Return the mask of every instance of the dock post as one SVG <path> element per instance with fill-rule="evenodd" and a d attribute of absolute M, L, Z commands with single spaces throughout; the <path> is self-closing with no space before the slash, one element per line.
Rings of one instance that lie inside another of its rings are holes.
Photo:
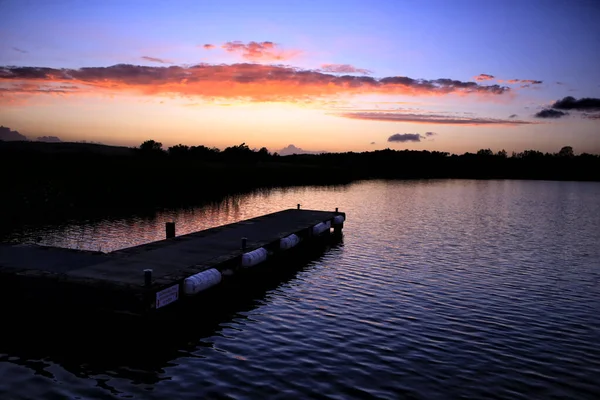
<path fill-rule="evenodd" d="M 150 286 L 152 282 L 152 274 L 153 270 L 151 269 L 145 269 L 144 272 L 144 282 L 145 286 Z"/>
<path fill-rule="evenodd" d="M 175 222 L 166 222 L 165 227 L 166 233 L 166 237 L 167 239 L 176 237 L 175 236 Z"/>
<path fill-rule="evenodd" d="M 338 211 L 338 207 L 336 207 L 335 210 L 336 214 Z"/>
<path fill-rule="evenodd" d="M 297 209 L 299 210 L 301 205 L 299 204 L 297 204 Z"/>
<path fill-rule="evenodd" d="M 247 239 L 246 237 L 242 237 L 241 240 L 241 245 L 243 250 L 245 250 L 247 245 Z"/>

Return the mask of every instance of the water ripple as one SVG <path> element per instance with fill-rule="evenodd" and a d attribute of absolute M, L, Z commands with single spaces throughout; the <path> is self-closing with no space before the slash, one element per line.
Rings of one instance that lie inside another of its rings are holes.
<path fill-rule="evenodd" d="M 600 350 L 600 245 L 600 185 L 596 183 L 492 181 L 435 181 L 401 182 L 374 181 L 339 187 L 300 188 L 265 191 L 228 199 L 216 205 L 113 220 L 71 221 L 62 226 L 25 227 L 12 233 L 8 240 L 108 251 L 162 238 L 165 221 L 175 220 L 181 234 L 288 208 L 300 203 L 308 209 L 341 209 L 349 214 L 342 243 L 308 260 L 276 266 L 293 271 L 278 282 L 251 283 L 257 288 L 232 293 L 220 305 L 210 304 L 165 342 L 151 341 L 152 347 L 104 344 L 102 339 L 30 342 L 17 333 L 0 342 L 0 397 L 5 398 L 311 398 L 356 399 L 539 398 L 600 398 Z"/>

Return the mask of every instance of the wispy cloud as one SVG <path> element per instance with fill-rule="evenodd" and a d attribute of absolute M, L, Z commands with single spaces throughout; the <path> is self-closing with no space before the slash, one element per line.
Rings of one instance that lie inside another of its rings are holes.
<path fill-rule="evenodd" d="M 168 60 L 154 57 L 146 56 L 142 56 L 141 59 L 143 59 L 147 61 L 165 64 L 172 64 L 173 62 Z"/>
<path fill-rule="evenodd" d="M 417 123 L 428 124 L 451 125 L 496 125 L 513 126 L 520 125 L 535 124 L 535 122 L 516 120 L 470 117 L 451 116 L 435 114 L 422 114 L 393 112 L 349 112 L 336 115 L 347 118 L 365 120 L 372 120 L 388 122 L 396 122 Z"/>
<path fill-rule="evenodd" d="M 321 71 L 325 72 L 336 73 L 358 73 L 368 75 L 372 73 L 372 71 L 365 69 L 361 68 L 357 68 L 351 65 L 347 64 L 321 64 Z"/>
<path fill-rule="evenodd" d="M 479 81 L 485 81 L 494 80 L 495 78 L 495 76 L 487 74 L 480 74 L 476 76 L 475 75 L 474 80 Z"/>
<path fill-rule="evenodd" d="M 544 82 L 540 80 L 522 79 L 511 79 L 505 80 L 499 79 L 498 82 L 500 83 L 504 83 L 513 85 L 515 84 L 519 84 L 521 88 L 527 88 L 532 86 L 533 85 L 539 85 L 543 83 Z"/>
<path fill-rule="evenodd" d="M 386 140 L 389 142 L 420 142 L 422 138 L 424 138 L 425 137 L 419 134 L 406 133 L 402 134 L 397 133 L 397 134 L 392 135 Z"/>
<path fill-rule="evenodd" d="M 280 46 L 270 41 L 257 42 L 253 41 L 246 43 L 239 41 L 233 41 L 224 43 L 221 47 L 230 53 L 235 53 L 241 55 L 242 58 L 252 61 L 280 61 L 289 60 L 301 54 L 301 52 L 293 50 L 292 51 L 280 49 Z"/>
<path fill-rule="evenodd" d="M 205 44 L 201 46 L 203 48 L 207 50 L 210 50 L 215 48 L 216 46 L 212 44 Z"/>
<path fill-rule="evenodd" d="M 12 50 L 20 53 L 27 54 L 28 52 L 28 51 L 21 49 L 17 47 L 12 47 Z"/>
<path fill-rule="evenodd" d="M 175 95 L 214 98 L 236 98 L 254 101 L 306 101 L 330 96 L 356 94 L 373 94 L 423 96 L 443 96 L 452 94 L 486 96 L 498 96 L 510 92 L 509 88 L 497 85 L 483 85 L 473 82 L 465 82 L 444 78 L 433 80 L 424 80 L 398 76 L 379 78 L 364 76 L 339 75 L 285 66 L 241 63 L 228 65 L 201 64 L 187 67 L 177 66 L 145 66 L 122 64 L 106 67 L 87 67 L 78 69 L 34 67 L 0 67 L 0 89 L 9 94 L 13 89 L 20 90 L 13 85 L 29 85 L 30 89 L 50 84 L 78 86 L 81 92 L 108 91 L 112 93 L 131 92 L 149 95 Z"/>

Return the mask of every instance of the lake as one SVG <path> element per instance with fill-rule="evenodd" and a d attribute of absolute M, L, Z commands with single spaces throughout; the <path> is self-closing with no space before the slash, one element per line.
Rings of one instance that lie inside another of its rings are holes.
<path fill-rule="evenodd" d="M 426 181 L 364 181 L 345 186 L 288 188 L 260 191 L 192 209 L 170 210 L 122 218 L 70 221 L 54 226 L 25 226 L 4 230 L 3 240 L 93 250 L 110 251 L 164 238 L 164 222 L 175 221 L 178 235 L 289 208 L 332 210 L 337 207 L 348 214 L 342 241 L 304 260 L 294 260 L 279 266 L 290 274 L 241 293 L 226 306 L 207 305 L 198 311 L 196 327 L 185 329 L 143 351 L 119 341 L 118 326 L 105 327 L 114 334 L 99 332 L 86 336 L 60 326 L 37 326 L 30 332 L 19 332 L 18 321 L 4 327 L 0 347 L 0 398 L 32 398 L 178 398 L 357 398 L 417 398 L 596 399 L 600 392 L 600 182 L 430 180 Z"/>

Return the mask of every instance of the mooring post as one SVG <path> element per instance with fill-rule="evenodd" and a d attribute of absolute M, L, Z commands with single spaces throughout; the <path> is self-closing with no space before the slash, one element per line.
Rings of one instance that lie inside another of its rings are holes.
<path fill-rule="evenodd" d="M 301 205 L 299 204 L 297 204 L 297 209 L 299 210 Z"/>
<path fill-rule="evenodd" d="M 175 236 L 175 222 L 166 222 L 165 227 L 166 233 L 166 237 L 167 239 L 176 237 Z"/>
<path fill-rule="evenodd" d="M 247 239 L 246 237 L 242 237 L 241 240 L 241 246 L 243 250 L 245 250 L 247 245 Z"/>
<path fill-rule="evenodd" d="M 144 282 L 145 286 L 150 286 L 152 282 L 152 274 L 153 270 L 151 269 L 144 269 Z"/>
<path fill-rule="evenodd" d="M 338 207 L 336 207 L 335 210 L 336 214 L 338 211 Z"/>

